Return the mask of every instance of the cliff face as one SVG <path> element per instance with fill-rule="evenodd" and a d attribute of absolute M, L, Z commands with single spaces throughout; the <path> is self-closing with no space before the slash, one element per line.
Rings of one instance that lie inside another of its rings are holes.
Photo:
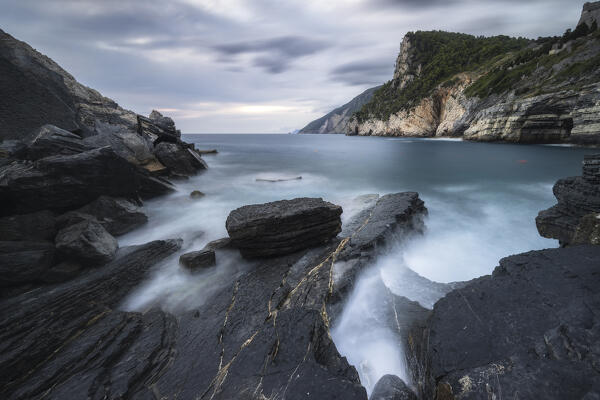
<path fill-rule="evenodd" d="M 584 5 L 580 22 L 574 31 L 569 30 L 561 37 L 543 38 L 535 41 L 502 37 L 485 38 L 445 32 L 419 32 L 407 34 L 402 42 L 393 78 L 374 93 L 372 99 L 353 115 L 346 127 L 346 133 L 350 135 L 419 136 L 423 137 L 454 136 L 476 141 L 504 141 L 522 143 L 559 143 L 600 144 L 600 32 L 597 28 L 600 1 Z"/>
<path fill-rule="evenodd" d="M 348 125 L 354 112 L 358 111 L 366 103 L 370 101 L 374 93 L 379 87 L 379 86 L 368 89 L 347 103 L 339 107 L 322 117 L 311 122 L 298 132 L 301 133 L 316 133 L 320 134 L 335 133 L 345 133 Z"/>
<path fill-rule="evenodd" d="M 117 125 L 135 130 L 137 114 L 120 108 L 116 102 L 77 82 L 74 77 L 49 58 L 38 52 L 27 44 L 16 39 L 0 29 L 0 85 L 3 89 L 3 94 L 0 98 L 0 139 L 16 139 L 24 137 L 44 124 L 52 124 L 70 131 L 77 131 L 83 136 L 91 136 L 97 133 L 97 127 L 103 124 Z"/>

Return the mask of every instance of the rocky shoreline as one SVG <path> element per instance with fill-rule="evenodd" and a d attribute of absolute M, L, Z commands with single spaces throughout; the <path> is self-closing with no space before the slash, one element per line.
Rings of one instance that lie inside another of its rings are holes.
<path fill-rule="evenodd" d="M 3 68 L 14 74 L 23 68 L 35 92 L 73 107 L 49 109 L 23 124 L 14 123 L 0 146 L 0 315 L 0 397 L 7 399 L 75 398 L 190 399 L 368 399 L 356 369 L 338 351 L 329 333 L 361 272 L 373 264 L 387 248 L 421 233 L 427 209 L 415 191 L 373 196 L 374 201 L 342 226 L 342 207 L 317 198 L 302 198 L 245 206 L 232 211 L 224 223 L 230 236 L 179 257 L 182 266 L 191 270 L 213 267 L 220 255 L 238 253 L 252 261 L 252 266 L 194 309 L 173 313 L 154 307 L 139 313 L 119 309 L 126 296 L 146 279 L 159 262 L 181 250 L 183 240 L 172 238 L 120 248 L 116 237 L 147 223 L 142 201 L 172 192 L 172 181 L 202 172 L 207 166 L 194 146 L 183 142 L 173 121 L 154 110 L 148 117 L 137 116 L 78 83 L 52 61 L 1 32 L 0 56 L 9 61 Z M 383 312 L 399 346 L 405 346 L 412 382 L 388 374 L 375 384 L 371 399 L 585 398 L 600 397 L 600 312 L 600 247 L 598 243 L 600 204 L 600 155 L 585 158 L 582 177 L 562 179 L 555 187 L 558 205 L 537 216 L 539 234 L 559 239 L 563 248 L 528 252 L 502 259 L 492 275 L 453 284 L 434 283 L 415 273 L 406 273 L 402 282 L 440 299 L 430 310 L 381 286 L 386 299 Z M 43 71 L 59 74 L 62 78 L 40 88 Z M 13 104 L 14 115 L 23 115 L 23 104 Z M 53 112 L 56 119 L 42 120 Z"/>

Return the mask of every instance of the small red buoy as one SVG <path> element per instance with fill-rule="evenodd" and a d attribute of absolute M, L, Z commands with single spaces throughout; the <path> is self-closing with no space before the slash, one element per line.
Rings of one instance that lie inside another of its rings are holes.
<path fill-rule="evenodd" d="M 524 164 L 528 162 L 527 160 L 518 160 L 517 162 L 521 164 Z"/>

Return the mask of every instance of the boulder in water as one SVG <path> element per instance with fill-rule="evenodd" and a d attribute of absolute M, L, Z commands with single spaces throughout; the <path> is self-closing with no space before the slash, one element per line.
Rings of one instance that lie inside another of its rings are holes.
<path fill-rule="evenodd" d="M 188 269 L 192 271 L 208 268 L 216 265 L 216 261 L 215 252 L 212 250 L 201 250 L 187 253 L 180 256 L 179 261 L 181 265 Z"/>
<path fill-rule="evenodd" d="M 324 244 L 336 236 L 341 230 L 341 220 L 342 208 L 319 198 L 298 198 L 291 200 L 284 200 L 268 203 L 244 206 L 232 211 L 229 215 L 226 222 L 226 228 L 232 240 L 232 244 L 237 247 L 245 258 L 271 257 L 288 254 L 304 249 Z"/>

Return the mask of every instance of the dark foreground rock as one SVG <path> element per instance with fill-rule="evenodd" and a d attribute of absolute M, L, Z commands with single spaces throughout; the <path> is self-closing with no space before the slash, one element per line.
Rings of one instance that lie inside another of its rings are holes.
<path fill-rule="evenodd" d="M 21 284 L 40 280 L 46 271 L 52 266 L 55 255 L 55 248 L 53 243 L 45 241 L 39 241 L 35 242 L 27 241 L 0 241 L 0 287 L 13 286 Z"/>
<path fill-rule="evenodd" d="M 132 258 L 124 264 L 123 248 L 110 265 L 43 293 L 34 292 L 0 303 L 0 312 L 9 317 L 0 322 L 0 369 L 7 372 L 0 377 L 0 395 L 5 399 L 28 398 L 61 399 L 67 397 L 111 398 L 252 399 L 276 398 L 285 399 L 322 399 L 367 400 L 366 391 L 360 384 L 356 371 L 338 352 L 329 334 L 329 317 L 326 306 L 330 296 L 335 261 L 353 236 L 370 227 L 370 219 L 365 219 L 346 235 L 311 249 L 255 262 L 253 268 L 237 276 L 231 284 L 220 290 L 203 305 L 175 316 L 155 309 L 142 313 L 114 311 L 129 290 L 143 278 L 149 263 Z M 163 257 L 165 242 L 160 253 L 154 244 L 141 253 L 146 260 Z M 372 214 L 373 221 L 382 220 L 379 209 Z"/>
<path fill-rule="evenodd" d="M 116 239 L 105 230 L 103 226 L 93 219 L 87 219 L 72 225 L 66 227 L 59 231 L 55 239 L 56 248 L 66 258 L 83 264 L 96 265 L 100 265 L 109 262 L 114 256 L 118 248 L 118 243 Z"/>
<path fill-rule="evenodd" d="M 216 261 L 215 252 L 212 250 L 202 250 L 191 252 L 181 255 L 179 259 L 179 263 L 186 268 L 192 271 L 200 269 L 208 268 L 216 265 Z"/>
<path fill-rule="evenodd" d="M 174 189 L 166 182 L 150 176 L 118 155 L 108 146 L 73 155 L 47 157 L 33 163 L 16 161 L 0 169 L 0 214 L 7 215 L 32 212 L 42 210 L 65 211 L 84 206 L 102 195 L 132 199 L 148 198 L 168 193 Z"/>
<path fill-rule="evenodd" d="M 369 399 L 370 400 L 417 400 L 416 396 L 406 385 L 402 379 L 394 375 L 384 375 L 377 383 Z"/>
<path fill-rule="evenodd" d="M 92 148 L 85 145 L 80 136 L 52 125 L 44 125 L 27 139 L 28 148 L 27 149 L 27 158 L 31 160 L 36 160 L 47 157 L 57 155 L 66 155 L 77 154 Z"/>
<path fill-rule="evenodd" d="M 0 397 L 17 399 L 36 398 L 87 398 L 126 396 L 127 387 L 145 386 L 145 379 L 152 380 L 151 365 L 167 365 L 173 338 L 166 333 L 169 325 L 175 323 L 174 318 L 164 315 L 117 312 L 116 308 L 128 292 L 142 281 L 152 265 L 179 249 L 181 241 L 167 240 L 121 249 L 116 259 L 101 269 L 92 270 L 70 282 L 47 288 L 39 288 L 11 299 L 0 302 L 0 368 L 3 372 L 0 377 Z"/>
<path fill-rule="evenodd" d="M 130 201 L 123 199 L 114 198 L 107 196 L 100 196 L 99 198 L 83 207 L 77 211 L 91 215 L 96 218 L 101 225 L 112 235 L 116 236 L 124 234 L 144 224 L 148 221 L 148 217 L 143 213 L 139 207 Z"/>
<path fill-rule="evenodd" d="M 426 328 L 414 331 L 409 338 L 409 349 L 420 362 L 412 368 L 421 391 L 421 399 L 471 399 L 494 398 L 545 399 L 591 399 L 600 397 L 600 376 L 598 369 L 600 362 L 600 261 L 600 246 L 585 245 L 565 248 L 529 252 L 502 259 L 492 275 L 475 279 L 464 287 L 451 292 L 436 304 Z"/>
<path fill-rule="evenodd" d="M 245 258 L 269 257 L 288 254 L 311 247 L 323 244 L 335 237 L 341 230 L 341 207 L 335 205 L 318 198 L 300 198 L 291 200 L 285 200 L 262 204 L 244 206 L 232 211 L 227 218 L 226 227 L 233 245 L 237 247 Z"/>
<path fill-rule="evenodd" d="M 0 218 L 0 236 L 1 240 L 11 241 L 36 240 L 44 240 L 53 241 L 56 234 L 56 219 L 53 213 L 47 210 L 23 215 L 16 215 Z"/>
<path fill-rule="evenodd" d="M 536 219 L 536 225 L 541 236 L 558 239 L 562 246 L 572 244 L 576 232 L 585 215 L 600 213 L 600 154 L 585 156 L 582 177 L 572 177 L 558 180 L 554 186 L 553 191 L 558 202 L 555 206 L 540 212 Z M 579 235 L 578 242 L 582 242 L 583 236 Z"/>
<path fill-rule="evenodd" d="M 176 143 L 162 142 L 155 146 L 154 153 L 158 160 L 167 167 L 171 174 L 183 176 L 195 175 L 198 171 L 206 169 L 207 165 L 193 149 L 187 147 L 180 143 Z"/>

